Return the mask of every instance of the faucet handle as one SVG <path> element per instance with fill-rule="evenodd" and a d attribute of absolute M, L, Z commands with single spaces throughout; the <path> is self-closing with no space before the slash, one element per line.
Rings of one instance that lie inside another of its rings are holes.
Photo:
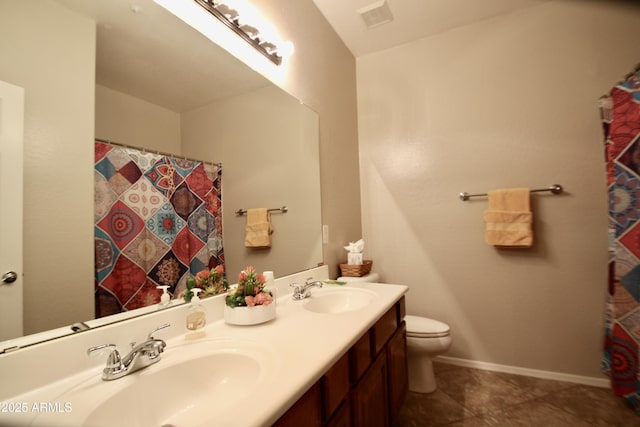
<path fill-rule="evenodd" d="M 289 286 L 293 288 L 294 288 L 294 293 L 299 293 L 301 288 L 299 284 L 297 283 L 290 283 Z"/>
<path fill-rule="evenodd" d="M 153 333 L 154 335 L 157 331 L 170 327 L 171 325 L 167 323 L 159 326 L 150 331 L 148 335 L 148 339 L 152 340 L 153 338 L 154 340 Z"/>
<path fill-rule="evenodd" d="M 107 349 L 112 348 L 116 349 L 118 347 L 114 344 L 101 344 L 103 345 L 94 346 L 87 349 L 87 355 L 91 355 L 94 353 L 100 354 L 104 353 Z"/>
<path fill-rule="evenodd" d="M 87 355 L 102 354 L 109 349 L 113 348 L 110 353 L 107 359 L 107 368 L 118 367 L 122 366 L 122 362 L 121 357 L 119 353 L 115 344 L 104 344 L 96 346 L 87 349 Z"/>
<path fill-rule="evenodd" d="M 323 285 L 322 281 L 316 280 L 314 282 L 313 277 L 310 277 L 306 279 L 305 284 L 307 286 L 313 285 L 315 286 L 322 287 Z"/>

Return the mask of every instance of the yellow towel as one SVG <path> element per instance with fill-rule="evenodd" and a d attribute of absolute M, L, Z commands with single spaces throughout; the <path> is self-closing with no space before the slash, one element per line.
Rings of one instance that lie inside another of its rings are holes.
<path fill-rule="evenodd" d="M 269 212 L 266 208 L 247 209 L 247 221 L 245 231 L 245 237 L 244 246 L 250 248 L 267 248 L 271 246 L 271 235 L 272 231 Z"/>
<path fill-rule="evenodd" d="M 530 190 L 527 188 L 513 188 L 515 189 L 494 190 L 488 192 L 489 203 L 488 208 L 484 215 L 484 220 L 486 224 L 485 239 L 487 244 L 496 246 L 513 247 L 531 247 L 533 243 L 532 220 L 532 214 L 530 208 Z"/>

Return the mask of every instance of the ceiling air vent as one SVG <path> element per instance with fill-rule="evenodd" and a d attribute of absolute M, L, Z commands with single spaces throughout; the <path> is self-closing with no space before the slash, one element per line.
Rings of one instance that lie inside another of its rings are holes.
<path fill-rule="evenodd" d="M 368 29 L 393 21 L 393 16 L 389 8 L 386 0 L 382 0 L 373 3 L 367 6 L 357 10 L 363 19 Z"/>

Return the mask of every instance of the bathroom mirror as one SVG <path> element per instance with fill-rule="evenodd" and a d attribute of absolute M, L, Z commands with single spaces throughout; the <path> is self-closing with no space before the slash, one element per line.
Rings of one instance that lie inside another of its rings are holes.
<path fill-rule="evenodd" d="M 0 49 L 4 65 L 0 64 L 0 79 L 25 88 L 25 176 L 24 251 L 25 269 L 24 315 L 25 335 L 19 345 L 70 333 L 72 322 L 85 322 L 92 326 L 144 313 L 145 308 L 90 322 L 93 305 L 93 171 L 93 137 L 154 151 L 159 151 L 223 164 L 223 227 L 227 274 L 232 284 L 243 267 L 253 265 L 258 271 L 273 270 L 278 277 L 311 268 L 322 262 L 318 128 L 318 115 L 151 0 L 41 0 L 37 2 L 6 2 L 2 6 Z M 287 206 L 287 213 L 272 213 L 273 237 L 271 249 L 250 250 L 243 247 L 245 218 L 234 211 L 257 207 L 276 208 Z M 95 87 L 82 92 L 81 102 L 70 106 L 73 96 L 47 95 L 45 91 L 67 84 L 56 80 L 57 76 L 71 83 L 91 81 L 95 74 Z M 81 153 L 72 165 L 61 161 L 48 168 L 34 164 L 72 151 Z M 68 111 L 59 118 L 43 123 L 40 113 L 46 109 Z M 67 70 L 83 69 L 75 63 L 94 64 L 96 68 L 77 76 Z M 62 191 L 50 186 L 66 177 L 70 180 Z M 73 256 L 66 250 L 78 245 L 83 247 Z M 41 31 L 30 39 L 29 28 Z M 76 138 L 79 127 L 87 137 Z M 41 99 L 54 105 L 40 105 Z"/>

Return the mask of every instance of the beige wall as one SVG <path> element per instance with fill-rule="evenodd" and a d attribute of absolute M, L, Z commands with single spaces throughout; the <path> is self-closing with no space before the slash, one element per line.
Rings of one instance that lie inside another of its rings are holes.
<path fill-rule="evenodd" d="M 272 270 L 277 277 L 315 266 L 322 261 L 321 244 L 321 220 L 318 139 L 318 115 L 275 86 L 269 85 L 261 89 L 216 102 L 204 107 L 182 114 L 182 155 L 223 163 L 223 224 L 225 257 L 229 281 L 235 282 L 237 273 L 250 264 L 258 271 Z M 260 207 L 277 208 L 285 205 L 290 209 L 286 214 L 272 213 L 271 218 L 273 230 L 271 248 L 249 249 L 244 247 L 244 233 L 247 216 L 236 216 L 235 210 Z"/>
<path fill-rule="evenodd" d="M 132 96 L 111 89 L 100 85 L 96 85 L 95 104 L 95 137 L 124 144 L 170 153 L 181 154 L 181 135 L 180 131 L 181 121 L 180 114 Z"/>
<path fill-rule="evenodd" d="M 0 79 L 25 88 L 24 189 L 24 300 L 25 334 L 86 319 L 93 317 L 93 256 L 93 155 L 95 59 L 95 24 L 50 1 L 29 2 L 0 0 Z M 53 316 L 45 309 L 51 305 L 61 307 Z"/>
<path fill-rule="evenodd" d="M 323 257 L 333 278 L 338 274 L 338 264 L 346 260 L 344 245 L 361 237 L 360 192 L 358 166 L 358 140 L 355 59 L 330 26 L 311 0 L 252 0 L 253 4 L 269 22 L 275 26 L 283 39 L 292 41 L 296 52 L 284 63 L 282 78 L 271 78 L 274 82 L 317 112 L 319 116 L 321 189 L 322 199 L 322 223 L 329 226 L 329 243 L 323 246 Z M 269 71 L 258 69 L 269 78 Z"/>
<path fill-rule="evenodd" d="M 360 153 L 364 238 L 377 270 L 385 281 L 409 285 L 408 312 L 446 321 L 452 328 L 453 346 L 448 356 L 520 367 L 602 378 L 599 367 L 603 337 L 603 314 L 607 284 L 607 205 L 602 136 L 597 101 L 636 64 L 640 55 L 637 32 L 640 21 L 640 10 L 617 3 L 553 1 L 509 15 L 501 16 L 357 59 Z M 463 202 L 458 199 L 458 192 L 479 193 L 500 187 L 545 187 L 555 183 L 565 186 L 564 195 L 537 194 L 532 196 L 536 244 L 532 249 L 498 250 L 484 243 L 482 215 L 487 206 L 485 197 Z"/>

